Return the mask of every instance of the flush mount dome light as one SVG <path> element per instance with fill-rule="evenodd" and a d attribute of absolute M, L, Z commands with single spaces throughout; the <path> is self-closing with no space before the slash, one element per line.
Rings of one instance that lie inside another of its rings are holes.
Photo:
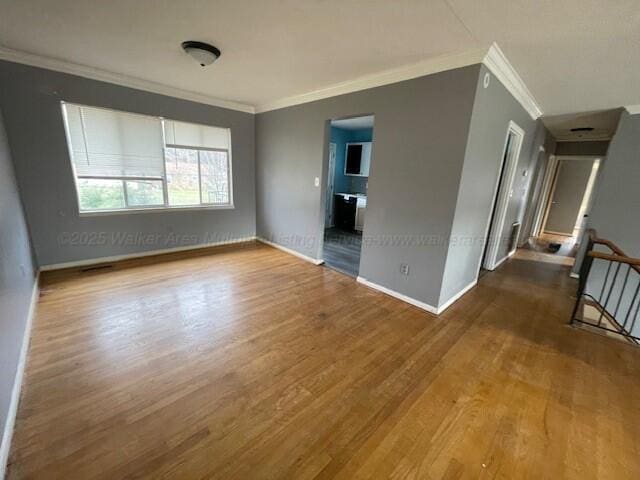
<path fill-rule="evenodd" d="M 213 63 L 216 59 L 220 57 L 221 53 L 219 49 L 209 44 L 197 41 L 186 41 L 182 43 L 182 47 L 186 53 L 190 55 L 193 58 L 203 67 L 207 66 Z"/>

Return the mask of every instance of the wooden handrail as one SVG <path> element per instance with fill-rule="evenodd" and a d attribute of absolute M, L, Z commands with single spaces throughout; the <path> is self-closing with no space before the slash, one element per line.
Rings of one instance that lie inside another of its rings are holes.
<path fill-rule="evenodd" d="M 596 229 L 589 229 L 588 233 L 592 243 L 602 245 L 607 247 L 614 253 L 613 255 L 595 251 L 588 252 L 588 255 L 595 258 L 628 264 L 640 274 L 640 259 L 634 258 L 627 255 L 615 244 L 610 240 L 597 237 Z"/>
<path fill-rule="evenodd" d="M 595 251 L 592 251 L 587 254 L 592 257 L 610 261 L 628 264 L 634 266 L 640 266 L 640 259 L 613 254 L 609 254 Z"/>

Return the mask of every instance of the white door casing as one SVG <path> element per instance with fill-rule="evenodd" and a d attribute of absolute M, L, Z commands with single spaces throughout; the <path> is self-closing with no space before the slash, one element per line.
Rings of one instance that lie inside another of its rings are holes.
<path fill-rule="evenodd" d="M 327 189 L 326 194 L 327 194 L 325 218 L 325 227 L 334 227 L 334 203 L 335 199 L 334 195 L 334 191 L 336 155 L 336 143 L 329 143 L 329 162 L 328 166 Z"/>
<path fill-rule="evenodd" d="M 493 220 L 489 226 L 487 238 L 488 246 L 483 267 L 488 270 L 493 270 L 505 259 L 497 259 L 502 238 L 509 200 L 513 195 L 513 185 L 524 137 L 524 130 L 514 122 L 510 120 L 504 144 L 500 172 L 502 172 L 502 183 L 500 177 L 497 179 L 496 188 L 500 190 L 496 192 L 496 199 Z"/>

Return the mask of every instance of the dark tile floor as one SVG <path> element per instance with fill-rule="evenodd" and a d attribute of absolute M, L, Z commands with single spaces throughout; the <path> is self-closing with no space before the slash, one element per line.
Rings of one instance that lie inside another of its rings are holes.
<path fill-rule="evenodd" d="M 324 239 L 324 249 L 323 256 L 326 266 L 337 270 L 353 277 L 357 277 L 359 269 L 362 235 L 358 233 L 346 231 L 335 228 L 330 228 L 325 230 Z"/>

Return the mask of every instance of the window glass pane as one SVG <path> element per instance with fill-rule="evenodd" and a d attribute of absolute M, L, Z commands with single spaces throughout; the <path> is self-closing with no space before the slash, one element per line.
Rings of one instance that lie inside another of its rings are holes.
<path fill-rule="evenodd" d="M 137 206 L 156 206 L 164 204 L 162 181 L 134 181 L 126 180 L 127 202 L 130 207 Z"/>
<path fill-rule="evenodd" d="M 78 179 L 77 183 L 78 187 L 80 208 L 82 210 L 99 210 L 120 209 L 125 207 L 123 182 L 119 180 L 93 179 Z"/>
<path fill-rule="evenodd" d="M 228 153 L 215 151 L 200 151 L 202 200 L 203 203 L 212 204 L 229 204 L 229 198 Z"/>
<path fill-rule="evenodd" d="M 166 148 L 166 168 L 168 192 L 169 205 L 173 206 L 192 205 L 196 205 L 200 204 L 199 177 L 198 170 L 198 150 L 174 148 Z"/>

